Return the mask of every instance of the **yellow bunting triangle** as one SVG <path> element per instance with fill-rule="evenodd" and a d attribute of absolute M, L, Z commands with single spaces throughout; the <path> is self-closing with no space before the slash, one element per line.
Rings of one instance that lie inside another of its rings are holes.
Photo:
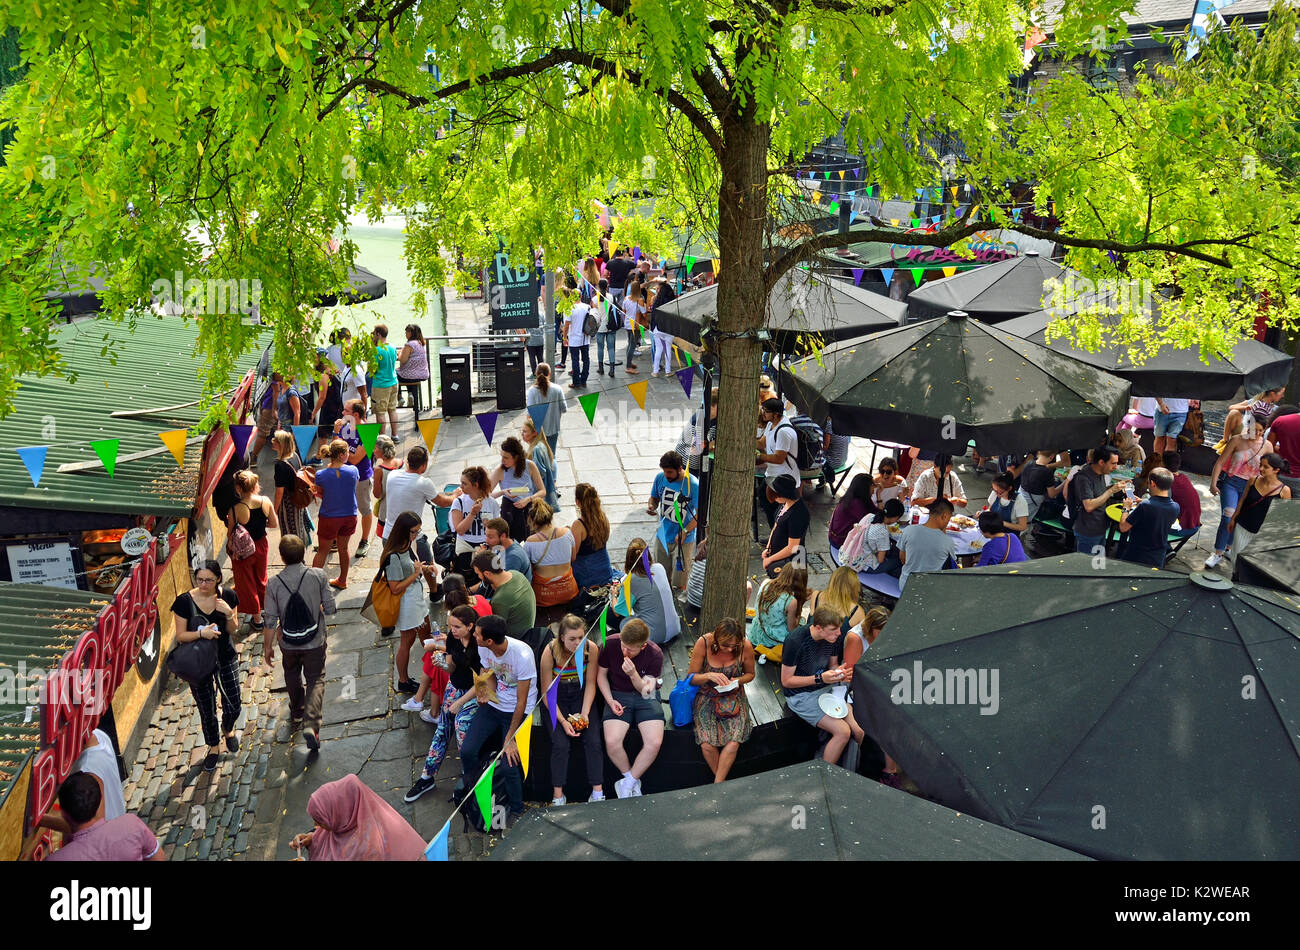
<path fill-rule="evenodd" d="M 712 263 L 713 273 L 716 278 L 720 270 L 720 258 L 712 258 Z"/>
<path fill-rule="evenodd" d="M 184 467 L 187 435 L 188 430 L 183 428 L 159 433 L 159 438 L 172 454 L 180 467 Z"/>
<path fill-rule="evenodd" d="M 427 449 L 432 453 L 442 420 L 442 419 L 419 420 L 418 423 L 419 430 L 426 444 Z"/>
<path fill-rule="evenodd" d="M 514 736 L 522 770 L 525 777 L 528 775 L 530 746 L 532 730 L 532 719 L 526 716 L 518 728 Z"/>
<path fill-rule="evenodd" d="M 609 250 L 610 255 L 614 255 L 617 251 L 619 245 L 616 240 L 611 240 Z"/>
<path fill-rule="evenodd" d="M 957 200 L 959 188 L 955 186 L 953 186 L 950 190 L 951 191 L 951 195 L 955 202 L 956 198 Z"/>
<path fill-rule="evenodd" d="M 839 174 L 840 179 L 843 180 L 845 176 L 845 170 L 839 170 L 838 174 Z"/>
<path fill-rule="evenodd" d="M 642 381 L 629 385 L 628 388 L 636 400 L 640 408 L 644 411 L 646 395 L 648 387 L 648 380 L 642 380 Z"/>
<path fill-rule="evenodd" d="M 895 226 L 899 225 L 899 219 L 891 219 L 891 224 Z"/>
<path fill-rule="evenodd" d="M 813 192 L 811 196 L 813 203 L 820 203 L 821 197 L 820 192 Z"/>
<path fill-rule="evenodd" d="M 946 267 L 942 269 L 944 277 L 948 277 L 953 276 L 956 272 L 956 266 Z"/>

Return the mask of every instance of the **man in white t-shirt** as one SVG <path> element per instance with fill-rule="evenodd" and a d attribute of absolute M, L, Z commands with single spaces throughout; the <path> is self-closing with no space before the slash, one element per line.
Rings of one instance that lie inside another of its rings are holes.
<path fill-rule="evenodd" d="M 351 333 L 345 328 L 340 328 L 331 335 L 331 345 L 325 350 L 325 356 L 333 365 L 341 386 L 341 395 L 344 405 L 353 400 L 360 400 L 363 405 L 363 412 L 368 408 L 368 397 L 364 367 L 345 367 L 341 347 L 351 340 Z"/>
<path fill-rule="evenodd" d="M 591 309 L 587 301 L 583 300 L 576 303 L 565 321 L 564 331 L 572 359 L 570 367 L 570 388 L 586 388 L 590 367 L 589 346 L 592 338 L 585 333 L 585 322 Z"/>
<path fill-rule="evenodd" d="M 1178 437 L 1186 423 L 1190 400 L 1185 398 L 1160 397 L 1156 398 L 1156 412 L 1154 418 L 1154 440 L 1153 451 L 1158 454 L 1168 451 L 1178 451 Z"/>
<path fill-rule="evenodd" d="M 425 506 L 430 504 L 445 508 L 449 507 L 461 493 L 459 488 L 451 494 L 441 493 L 429 478 L 425 476 L 429 459 L 427 449 L 422 446 L 415 446 L 408 451 L 406 464 L 404 468 L 386 475 L 382 482 L 375 482 L 375 496 L 386 500 L 384 507 L 386 524 L 392 524 L 401 513 L 411 511 L 423 518 Z M 424 554 L 420 554 L 421 560 L 426 560 Z"/>
<path fill-rule="evenodd" d="M 764 426 L 757 440 L 758 462 L 766 465 L 765 473 L 766 487 L 759 499 L 771 528 L 775 524 L 776 501 L 770 489 L 776 478 L 782 474 L 790 474 L 797 486 L 801 481 L 801 474 L 797 463 L 798 435 L 794 426 L 784 421 L 784 405 L 780 399 L 772 398 L 762 404 L 761 418 Z"/>
<path fill-rule="evenodd" d="M 126 814 L 125 798 L 116 755 L 111 738 L 103 730 L 95 729 L 87 739 L 83 751 L 73 765 L 72 773 L 85 772 L 98 777 L 102 786 L 103 820 L 108 821 Z M 67 819 L 57 813 L 51 813 L 42 818 L 40 825 L 63 833 L 66 841 L 71 836 L 72 831 Z"/>
<path fill-rule="evenodd" d="M 465 787 L 477 780 L 480 773 L 480 750 L 489 739 L 500 733 L 504 742 L 504 749 L 497 766 L 503 768 L 510 810 L 504 827 L 509 828 L 523 813 L 522 780 L 515 734 L 518 728 L 532 728 L 528 717 L 538 700 L 536 664 L 532 649 L 523 641 L 507 636 L 505 620 L 493 614 L 480 618 L 474 628 L 482 669 L 494 674 L 489 688 L 495 689 L 495 699 L 479 696 L 478 709 L 460 746 Z M 498 827 L 494 814 L 493 830 L 506 830 Z M 521 691 L 525 697 L 523 702 L 518 701 Z"/>

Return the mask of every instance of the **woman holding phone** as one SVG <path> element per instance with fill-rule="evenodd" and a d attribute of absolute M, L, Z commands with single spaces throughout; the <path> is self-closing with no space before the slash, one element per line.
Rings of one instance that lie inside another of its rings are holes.
<path fill-rule="evenodd" d="M 177 597 L 170 608 L 175 616 L 175 639 L 177 644 L 204 639 L 217 641 L 217 662 L 213 672 L 203 681 L 189 685 L 199 711 L 203 735 L 208 748 L 202 769 L 214 772 L 219 760 L 221 738 L 223 734 L 227 751 L 233 753 L 239 750 L 239 740 L 233 729 L 241 711 L 240 690 L 238 679 L 238 655 L 230 636 L 237 626 L 236 611 L 239 601 L 233 591 L 221 589 L 222 571 L 218 561 L 206 560 L 193 573 L 195 586 Z M 219 730 L 216 712 L 216 696 L 219 691 L 222 698 L 222 713 Z"/>
<path fill-rule="evenodd" d="M 419 684 L 409 678 L 409 655 L 415 641 L 429 632 L 428 606 L 424 580 L 436 581 L 436 565 L 421 563 L 412 546 L 422 529 L 420 516 L 414 512 L 406 511 L 401 513 L 393 523 L 391 531 L 386 539 L 381 560 L 381 569 L 387 579 L 390 591 L 401 598 L 396 626 L 400 634 L 400 642 L 396 653 L 397 691 L 414 695 L 419 689 Z"/>

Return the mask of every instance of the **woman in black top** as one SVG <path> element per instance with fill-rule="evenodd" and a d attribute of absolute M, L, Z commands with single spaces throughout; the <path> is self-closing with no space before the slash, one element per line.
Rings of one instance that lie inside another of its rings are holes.
<path fill-rule="evenodd" d="M 287 431 L 281 430 L 274 433 L 271 441 L 278 457 L 274 467 L 274 482 L 275 488 L 273 506 L 280 524 L 281 536 L 291 534 L 300 538 L 306 547 L 311 545 L 311 538 L 306 522 L 306 510 L 295 508 L 292 499 L 292 492 L 302 463 L 297 453 L 293 435 Z"/>
<path fill-rule="evenodd" d="M 234 592 L 221 589 L 222 567 L 214 560 L 207 560 L 194 573 L 195 586 L 177 597 L 171 608 L 175 618 L 175 639 L 178 644 L 202 639 L 217 640 L 217 663 L 211 674 L 201 682 L 189 684 L 199 710 L 203 734 L 208 750 L 203 766 L 205 771 L 214 771 L 219 760 L 221 734 L 225 735 L 225 746 L 231 753 L 239 751 L 239 741 L 233 729 L 241 710 L 238 676 L 238 656 L 231 638 L 237 624 L 238 599 Z M 216 695 L 219 690 L 222 695 L 220 732 L 216 715 Z"/>
<path fill-rule="evenodd" d="M 802 497 L 800 486 L 793 476 L 785 473 L 773 480 L 772 489 L 779 507 L 775 522 L 762 556 L 762 563 L 769 577 L 775 577 L 779 568 L 798 557 L 802 559 L 804 546 L 811 520 L 811 513 Z M 804 562 L 796 566 L 807 566 Z"/>
<path fill-rule="evenodd" d="M 1289 463 L 1281 456 L 1275 453 L 1267 453 L 1260 458 L 1259 475 L 1250 481 L 1246 490 L 1236 508 L 1229 525 L 1232 542 L 1229 556 L 1234 563 L 1238 555 L 1247 548 L 1261 528 L 1273 500 L 1279 498 L 1286 500 L 1292 497 L 1291 489 L 1280 480 L 1279 475 L 1289 474 Z"/>
<path fill-rule="evenodd" d="M 445 635 L 445 652 L 438 651 L 451 675 L 443 695 L 442 710 L 421 774 L 403 799 L 412 803 L 434 787 L 437 771 L 445 757 L 451 732 L 455 731 L 459 747 L 463 747 L 466 734 L 477 708 L 474 690 L 474 675 L 482 672 L 474 630 L 479 615 L 472 606 L 462 605 L 452 609 L 448 616 L 449 635 Z"/>

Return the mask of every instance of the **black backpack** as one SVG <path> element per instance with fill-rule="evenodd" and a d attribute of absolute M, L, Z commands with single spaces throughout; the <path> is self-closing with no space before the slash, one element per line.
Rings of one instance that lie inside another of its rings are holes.
<path fill-rule="evenodd" d="M 535 663 L 535 670 L 540 674 L 542 656 L 543 652 L 554 638 L 554 633 L 548 626 L 539 626 L 530 629 L 522 634 L 518 639 L 522 640 L 533 651 Z"/>
<path fill-rule="evenodd" d="M 622 320 L 622 312 L 614 301 L 612 297 L 605 299 L 602 303 L 606 308 L 605 332 L 616 332 L 621 328 Z"/>
<path fill-rule="evenodd" d="M 797 442 L 796 463 L 801 472 L 819 467 L 824 435 L 819 426 L 812 422 L 808 421 L 796 425 L 788 422 L 780 423 L 776 431 L 786 427 L 793 428 L 797 436 Z"/>
<path fill-rule="evenodd" d="M 316 637 L 319 624 L 317 613 L 309 608 L 299 589 L 303 578 L 308 575 L 305 569 L 296 588 L 291 592 L 280 619 L 281 634 L 284 642 L 292 646 L 304 645 Z M 281 575 L 277 575 L 285 589 L 289 590 Z"/>
<path fill-rule="evenodd" d="M 594 308 L 590 304 L 584 318 L 583 331 L 583 336 L 594 336 L 599 330 L 599 322 Z"/>
<path fill-rule="evenodd" d="M 472 797 L 475 785 L 486 769 L 495 760 L 495 751 L 490 755 L 485 754 L 478 770 L 468 781 L 463 777 L 452 792 L 451 800 L 458 807 L 464 803 L 459 812 L 463 820 L 465 833 L 471 830 L 482 833 L 488 830 L 477 800 L 465 801 L 466 797 Z M 492 803 L 491 810 L 493 814 L 502 814 L 509 808 L 503 767 L 497 767 L 492 778 Z M 531 719 L 526 718 L 521 728 L 531 728 Z M 504 832 L 505 828 L 491 829 L 498 833 Z"/>

